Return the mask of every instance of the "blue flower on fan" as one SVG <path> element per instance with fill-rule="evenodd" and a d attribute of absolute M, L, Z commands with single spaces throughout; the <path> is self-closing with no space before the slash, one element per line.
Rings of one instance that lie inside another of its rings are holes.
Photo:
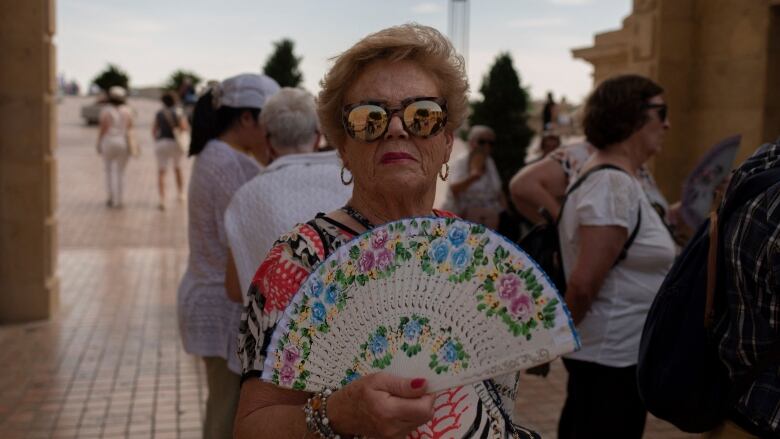
<path fill-rule="evenodd" d="M 385 336 L 376 334 L 371 340 L 370 343 L 370 349 L 374 356 L 379 357 L 387 350 L 388 342 Z"/>
<path fill-rule="evenodd" d="M 405 340 L 411 342 L 415 341 L 420 335 L 422 331 L 422 327 L 417 320 L 410 320 L 405 326 L 403 331 Z"/>
<path fill-rule="evenodd" d="M 342 385 L 345 385 L 361 377 L 361 375 L 353 370 L 349 370 L 347 373 L 346 377 L 342 381 Z"/>
<path fill-rule="evenodd" d="M 312 322 L 316 324 L 320 324 L 324 322 L 326 317 L 326 309 L 323 303 L 319 302 L 315 302 L 311 307 L 311 318 Z"/>
<path fill-rule="evenodd" d="M 339 297 L 339 291 L 337 283 L 330 283 L 325 289 L 325 294 L 324 299 L 325 303 L 330 305 L 335 304 Z"/>
<path fill-rule="evenodd" d="M 454 363 L 458 358 L 458 352 L 456 347 L 452 340 L 448 340 L 440 349 L 438 355 L 440 359 L 444 362 L 449 363 Z"/>
<path fill-rule="evenodd" d="M 320 297 L 322 291 L 323 285 L 323 284 L 322 280 L 317 277 L 311 279 L 310 284 L 311 295 L 316 298 Z"/>
<path fill-rule="evenodd" d="M 467 226 L 462 224 L 456 224 L 451 226 L 448 232 L 448 237 L 450 241 L 454 247 L 459 247 L 465 242 L 468 237 L 469 233 Z"/>
<path fill-rule="evenodd" d="M 472 258 L 470 250 L 465 246 L 458 249 L 452 254 L 451 259 L 453 270 L 457 272 L 463 271 L 471 262 Z"/>
<path fill-rule="evenodd" d="M 435 262 L 440 264 L 444 262 L 447 258 L 450 252 L 450 248 L 448 242 L 443 238 L 438 238 L 431 242 L 429 253 L 429 257 Z"/>

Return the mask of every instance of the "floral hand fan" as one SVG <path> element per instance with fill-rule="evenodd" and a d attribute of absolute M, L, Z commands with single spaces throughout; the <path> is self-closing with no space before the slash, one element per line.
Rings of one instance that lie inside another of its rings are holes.
<path fill-rule="evenodd" d="M 541 364 L 579 348 L 579 342 L 567 309 L 547 276 L 527 254 L 507 239 L 483 226 L 451 218 L 410 218 L 386 224 L 357 237 L 334 252 L 310 274 L 286 309 L 270 341 L 262 378 L 282 387 L 312 391 L 341 387 L 362 376 L 381 371 L 400 376 L 426 378 L 431 392 L 472 383 Z"/>

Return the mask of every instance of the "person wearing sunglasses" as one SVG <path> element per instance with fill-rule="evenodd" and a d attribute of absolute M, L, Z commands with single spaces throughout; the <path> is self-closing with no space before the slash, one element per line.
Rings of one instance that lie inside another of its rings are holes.
<path fill-rule="evenodd" d="M 559 422 L 558 438 L 565 439 L 579 437 L 601 437 L 642 438 L 647 413 L 637 391 L 636 366 L 640 339 L 645 318 L 656 294 L 675 257 L 676 249 L 671 235 L 643 189 L 640 173 L 643 164 L 661 150 L 666 131 L 670 128 L 661 86 L 646 78 L 636 75 L 622 75 L 605 80 L 589 96 L 585 105 L 583 125 L 587 140 L 595 149 L 578 172 L 579 184 L 572 183 L 559 217 L 558 230 L 564 271 L 567 279 L 565 299 L 581 339 L 582 349 L 563 357 L 568 372 L 567 397 Z"/>
<path fill-rule="evenodd" d="M 494 229 L 498 228 L 500 213 L 506 209 L 506 204 L 501 185 L 500 177 L 491 153 L 496 137 L 492 128 L 482 125 L 476 125 L 470 129 L 468 137 L 468 152 L 452 160 L 450 182 L 445 207 L 462 218 Z"/>
<path fill-rule="evenodd" d="M 428 26 L 409 24 L 385 29 L 364 38 L 338 57 L 323 80 L 317 107 L 322 130 L 338 151 L 343 164 L 340 175 L 343 184 L 353 184 L 352 196 L 344 207 L 296 226 L 277 241 L 257 270 L 248 293 L 249 300 L 242 320 L 239 355 L 243 363 L 243 379 L 235 432 L 235 438 L 306 438 L 369 437 L 376 438 L 431 437 L 430 421 L 436 416 L 443 420 L 450 405 L 436 402 L 436 395 L 428 394 L 426 381 L 421 378 L 403 378 L 383 373 L 360 377 L 330 394 L 313 394 L 277 387 L 260 379 L 271 335 L 287 304 L 316 265 L 351 238 L 383 223 L 413 216 L 453 216 L 433 209 L 437 179 L 446 180 L 454 133 L 468 113 L 467 83 L 463 60 L 440 32 Z M 461 390 L 471 403 L 458 408 L 461 421 L 473 427 L 473 437 L 495 437 L 494 428 L 507 431 L 510 437 L 539 437 L 512 423 L 517 374 L 468 385 Z"/>

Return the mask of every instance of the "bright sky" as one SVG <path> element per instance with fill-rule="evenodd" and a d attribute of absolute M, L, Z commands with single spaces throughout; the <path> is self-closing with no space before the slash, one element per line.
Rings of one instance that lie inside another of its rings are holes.
<path fill-rule="evenodd" d="M 329 58 L 345 50 L 363 36 L 386 27 L 412 21 L 432 26 L 447 34 L 448 0 L 308 0 L 202 0 L 176 1 L 146 0 L 62 0 L 57 2 L 57 34 L 58 72 L 84 86 L 111 61 L 127 71 L 133 86 L 161 85 L 174 69 L 182 68 L 194 71 L 206 79 L 222 79 L 242 72 L 259 72 L 273 49 L 272 42 L 286 37 L 294 40 L 296 54 L 302 57 L 301 68 L 304 75 L 304 87 L 315 93 L 319 90 L 319 82 L 329 66 Z M 572 58 L 570 49 L 592 45 L 594 33 L 617 29 L 631 10 L 631 0 L 470 0 L 469 58 L 468 71 L 472 93 L 476 94 L 495 57 L 502 51 L 510 51 L 523 85 L 538 99 L 551 89 L 559 100 L 563 94 L 571 101 L 580 101 L 590 90 L 592 69 L 589 64 Z"/>

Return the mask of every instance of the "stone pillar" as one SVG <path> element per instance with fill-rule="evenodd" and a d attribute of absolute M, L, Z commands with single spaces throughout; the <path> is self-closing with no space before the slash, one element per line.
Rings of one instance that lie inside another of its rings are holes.
<path fill-rule="evenodd" d="M 23 0 L 0 2 L 0 51 L 3 55 L 0 71 L 0 323 L 21 322 L 49 318 L 57 305 L 59 281 L 56 272 L 56 161 L 54 157 L 56 117 L 55 86 L 56 55 L 53 40 L 55 29 L 55 0 Z"/>

